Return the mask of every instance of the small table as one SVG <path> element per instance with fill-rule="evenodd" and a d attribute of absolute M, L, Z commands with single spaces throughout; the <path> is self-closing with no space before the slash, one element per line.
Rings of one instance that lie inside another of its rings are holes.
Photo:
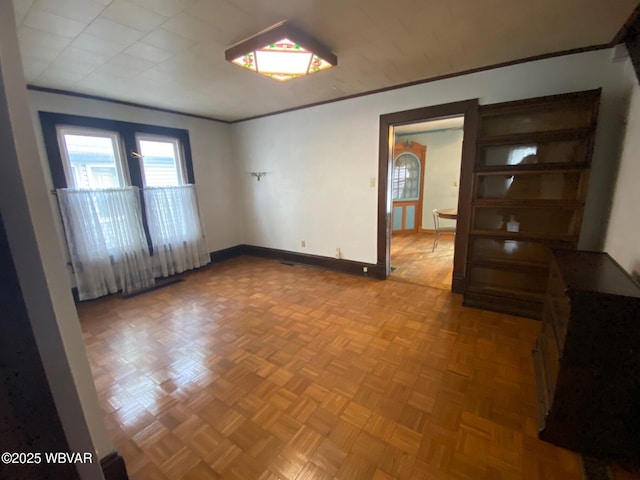
<path fill-rule="evenodd" d="M 457 208 L 449 208 L 445 209 L 439 209 L 437 210 L 439 218 L 451 219 L 456 220 L 457 218 Z"/>

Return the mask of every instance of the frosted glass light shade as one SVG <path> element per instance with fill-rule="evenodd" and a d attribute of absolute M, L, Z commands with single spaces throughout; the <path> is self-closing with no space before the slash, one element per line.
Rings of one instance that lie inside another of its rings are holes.
<path fill-rule="evenodd" d="M 305 33 L 283 22 L 232 47 L 225 52 L 226 59 L 232 63 L 280 81 L 285 81 L 329 68 L 337 64 L 337 57 L 318 42 Z"/>

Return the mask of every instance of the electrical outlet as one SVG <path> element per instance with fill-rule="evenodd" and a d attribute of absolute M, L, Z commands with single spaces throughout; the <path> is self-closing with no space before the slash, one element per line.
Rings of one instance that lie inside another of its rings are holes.
<path fill-rule="evenodd" d="M 371 188 L 375 188 L 376 184 L 376 179 L 375 177 L 371 177 L 370 180 L 370 186 Z"/>
<path fill-rule="evenodd" d="M 340 249 L 338 246 L 336 249 L 335 257 L 336 259 L 340 259 L 342 258 L 342 254 Z"/>
<path fill-rule="evenodd" d="M 363 273 L 367 273 L 368 271 L 368 267 L 364 266 L 363 265 L 362 271 L 363 269 Z"/>
<path fill-rule="evenodd" d="M 304 247 L 302 248 L 306 247 L 306 242 L 305 240 L 301 240 L 300 245 L 301 243 L 301 247 Z"/>

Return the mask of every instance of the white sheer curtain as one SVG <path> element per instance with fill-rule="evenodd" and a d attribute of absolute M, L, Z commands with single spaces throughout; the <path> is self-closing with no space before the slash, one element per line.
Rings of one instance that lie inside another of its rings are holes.
<path fill-rule="evenodd" d="M 155 276 L 166 276 L 202 266 L 208 264 L 210 259 L 200 219 L 194 184 L 170 187 L 152 187 L 143 189 L 148 228 L 153 248 L 153 264 Z"/>
<path fill-rule="evenodd" d="M 142 223 L 141 209 L 138 189 L 134 187 L 92 190 L 82 189 L 58 189 L 57 193 L 71 260 L 80 300 L 95 298 L 121 290 L 128 292 L 153 285 L 154 279 L 149 250 Z"/>

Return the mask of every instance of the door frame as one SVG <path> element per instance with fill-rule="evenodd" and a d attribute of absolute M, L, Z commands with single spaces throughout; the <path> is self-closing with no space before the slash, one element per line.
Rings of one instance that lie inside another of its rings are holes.
<path fill-rule="evenodd" d="M 457 228 L 454 253 L 452 291 L 456 293 L 462 293 L 465 284 L 466 256 L 469 238 L 473 173 L 475 159 L 478 122 L 478 99 L 472 99 L 457 102 L 385 114 L 380 116 L 379 134 L 378 209 L 377 244 L 377 265 L 384 273 L 384 279 L 388 278 L 391 272 L 390 251 L 392 227 L 391 222 L 392 206 L 390 184 L 393 166 L 393 147 L 395 138 L 392 127 L 458 115 L 464 115 L 463 139 L 459 187 Z"/>

